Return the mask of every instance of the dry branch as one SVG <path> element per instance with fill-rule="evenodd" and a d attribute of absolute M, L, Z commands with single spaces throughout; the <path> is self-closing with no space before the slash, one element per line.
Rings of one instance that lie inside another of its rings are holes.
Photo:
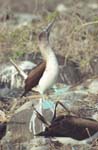
<path fill-rule="evenodd" d="M 16 64 L 15 63 L 10 57 L 10 61 L 15 68 L 24 80 L 27 78 L 27 74 Z"/>

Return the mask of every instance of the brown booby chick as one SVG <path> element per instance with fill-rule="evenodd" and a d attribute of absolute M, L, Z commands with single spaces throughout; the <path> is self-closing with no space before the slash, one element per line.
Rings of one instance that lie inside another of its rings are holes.
<path fill-rule="evenodd" d="M 56 81 L 56 80 L 58 76 L 59 68 L 57 60 L 55 55 L 50 45 L 49 40 L 50 31 L 52 26 L 54 22 L 53 20 L 39 35 L 38 40 L 38 45 L 41 53 L 43 57 L 43 62 L 37 66 L 37 67 L 30 72 L 26 80 L 25 81 L 25 91 L 22 96 L 25 96 L 26 92 L 27 94 L 32 88 L 32 90 L 37 91 L 43 96 L 43 95 L 47 89 L 51 88 Z"/>

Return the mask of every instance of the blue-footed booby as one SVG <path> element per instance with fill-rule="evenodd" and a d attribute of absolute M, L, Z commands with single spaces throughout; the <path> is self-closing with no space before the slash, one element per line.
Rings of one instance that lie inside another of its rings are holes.
<path fill-rule="evenodd" d="M 56 81 L 57 77 L 58 77 L 59 69 L 58 62 L 55 54 L 53 50 L 50 45 L 49 41 L 49 37 L 51 29 L 52 25 L 53 27 L 54 20 L 39 34 L 38 39 L 38 44 L 41 54 L 43 58 L 43 62 L 33 69 L 28 75 L 27 79 L 25 81 L 25 90 L 22 96 L 25 96 L 27 92 L 28 93 L 31 90 L 37 91 L 42 95 L 44 94 L 46 90 L 52 87 Z"/>
<path fill-rule="evenodd" d="M 28 76 L 25 81 L 25 90 L 22 96 L 26 96 L 24 95 L 31 90 L 32 90 L 36 91 L 40 93 L 42 98 L 40 100 L 38 108 L 37 106 L 38 111 L 42 114 L 42 102 L 44 99 L 44 93 L 55 84 L 56 81 L 59 73 L 59 67 L 57 59 L 55 54 L 49 42 L 49 37 L 51 29 L 52 25 L 53 27 L 54 20 L 39 34 L 38 39 L 38 44 L 41 54 L 43 58 L 43 62 L 40 64 L 28 74 Z M 32 131 L 31 127 L 33 121 L 33 131 L 34 135 L 36 133 L 35 128 L 35 120 L 36 116 L 35 112 L 34 112 L 31 119 L 29 128 L 31 132 Z M 42 126 L 43 128 L 44 131 L 44 126 Z"/>

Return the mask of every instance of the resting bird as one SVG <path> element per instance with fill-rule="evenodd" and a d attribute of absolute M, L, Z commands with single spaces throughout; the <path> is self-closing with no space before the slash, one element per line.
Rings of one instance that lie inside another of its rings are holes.
<path fill-rule="evenodd" d="M 43 58 L 43 62 L 40 64 L 34 69 L 29 73 L 27 79 L 25 81 L 25 90 L 22 96 L 25 96 L 27 92 L 28 93 L 31 89 L 32 90 L 39 92 L 42 96 L 43 97 L 46 90 L 52 87 L 56 81 L 57 77 L 58 77 L 59 69 L 58 62 L 56 57 L 49 43 L 49 37 L 51 28 L 54 22 L 53 20 L 39 35 L 38 40 L 38 45 Z"/>

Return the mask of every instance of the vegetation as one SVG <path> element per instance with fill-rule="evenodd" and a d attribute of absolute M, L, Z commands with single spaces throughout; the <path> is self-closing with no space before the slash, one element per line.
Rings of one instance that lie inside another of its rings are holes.
<path fill-rule="evenodd" d="M 7 61 L 9 56 L 15 59 L 18 59 L 26 54 L 30 52 L 39 51 L 37 44 L 37 36 L 41 29 L 45 27 L 56 15 L 57 17 L 58 15 L 57 20 L 51 33 L 51 35 L 50 40 L 52 45 L 56 51 L 56 53 L 58 53 L 64 56 L 65 56 L 66 59 L 70 57 L 73 61 L 77 61 L 79 63 L 80 67 L 83 72 L 88 71 L 90 68 L 90 64 L 91 60 L 98 54 L 97 46 L 98 48 L 98 35 L 97 37 L 98 31 L 98 24 L 97 17 L 93 18 L 93 21 L 87 22 L 86 20 L 82 20 L 77 14 L 73 13 L 72 15 L 63 13 L 64 14 L 60 14 L 56 11 L 49 13 L 45 16 L 43 16 L 42 20 L 38 22 L 30 23 L 29 23 L 25 25 L 18 25 L 16 26 L 12 25 L 8 25 L 6 22 L 6 25 L 2 24 L 0 26 L 0 52 L 1 50 L 0 62 Z M 6 56 L 6 57 L 3 56 L 7 55 Z"/>

